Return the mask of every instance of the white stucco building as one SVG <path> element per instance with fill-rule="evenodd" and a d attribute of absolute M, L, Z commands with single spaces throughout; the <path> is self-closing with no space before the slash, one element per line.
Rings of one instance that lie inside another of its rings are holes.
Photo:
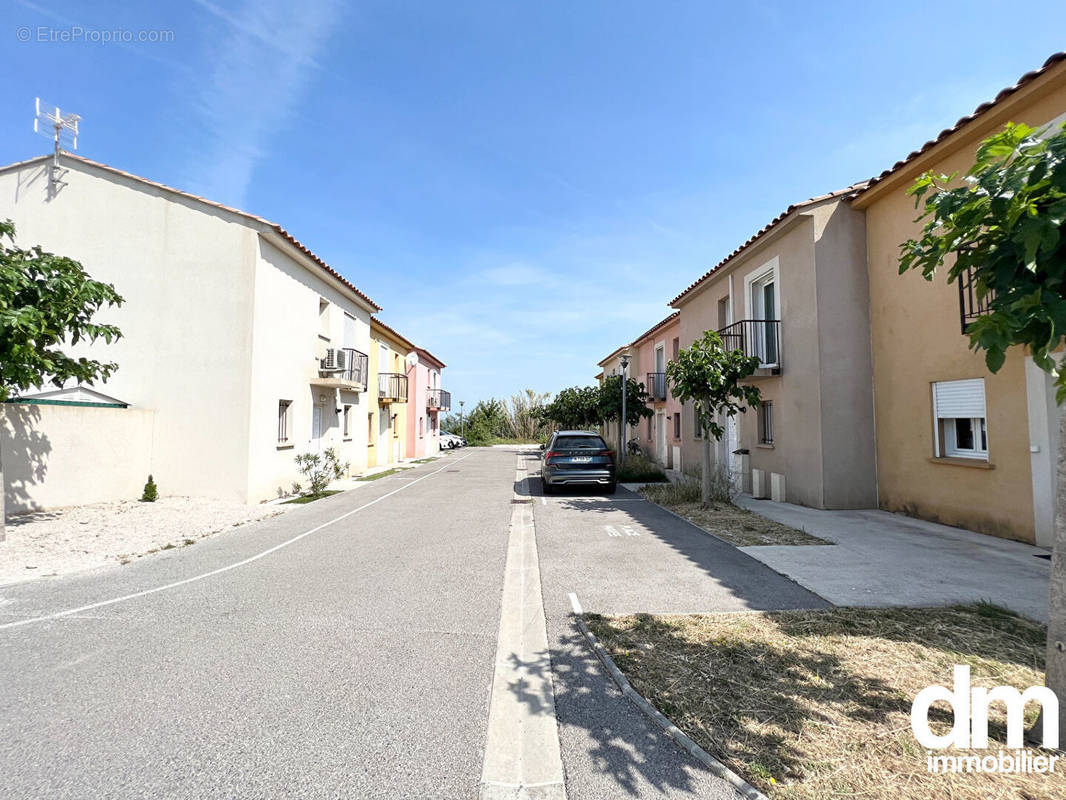
<path fill-rule="evenodd" d="M 123 307 L 102 312 L 99 319 L 119 325 L 124 337 L 114 344 L 71 347 L 71 351 L 120 365 L 109 380 L 91 388 L 113 402 L 98 406 L 75 389 L 4 407 L 3 442 L 8 512 L 136 496 L 151 471 L 163 494 L 220 497 L 250 502 L 268 499 L 300 478 L 293 459 L 297 453 L 335 447 L 354 473 L 366 467 L 370 316 L 381 308 L 277 224 L 76 156 L 60 155 L 61 183 L 51 181 L 52 155 L 0 168 L 0 218 L 14 220 L 19 246 L 34 246 L 78 260 L 94 279 L 112 283 L 125 300 Z"/>

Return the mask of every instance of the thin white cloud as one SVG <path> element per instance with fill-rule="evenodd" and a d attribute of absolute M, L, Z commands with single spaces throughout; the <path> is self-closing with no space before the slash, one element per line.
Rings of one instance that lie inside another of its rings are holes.
<path fill-rule="evenodd" d="M 340 0 L 312 0 L 296 5 L 280 0 L 246 1 L 234 9 L 224 9 L 208 0 L 196 0 L 198 6 L 217 21 L 204 49 L 212 59 L 204 70 L 205 77 L 192 100 L 196 147 L 191 156 L 188 181 L 197 193 L 238 206 L 242 205 L 258 162 L 268 153 L 272 135 L 292 118 L 308 85 L 318 69 L 318 60 L 343 11 Z"/>

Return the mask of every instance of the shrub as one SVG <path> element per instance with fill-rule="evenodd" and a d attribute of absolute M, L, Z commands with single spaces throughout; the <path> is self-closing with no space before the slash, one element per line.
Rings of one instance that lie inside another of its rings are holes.
<path fill-rule="evenodd" d="M 628 455 L 624 467 L 618 473 L 618 481 L 627 483 L 640 482 L 667 482 L 667 476 L 660 466 L 654 461 L 642 455 Z"/>
<path fill-rule="evenodd" d="M 143 489 L 141 500 L 143 502 L 154 502 L 157 500 L 158 492 L 156 483 L 155 483 L 152 475 L 150 474 L 146 483 Z"/>
<path fill-rule="evenodd" d="M 738 493 L 729 470 L 725 466 L 716 465 L 712 467 L 711 482 L 711 491 L 709 501 L 713 503 L 731 503 Z M 694 484 L 698 488 L 700 484 L 702 473 L 701 465 L 697 464 L 692 468 L 687 469 L 683 472 Z"/>
<path fill-rule="evenodd" d="M 335 448 L 328 448 L 322 453 L 306 453 L 296 455 L 295 460 L 298 467 L 307 479 L 310 496 L 316 498 L 322 495 L 326 487 L 332 480 L 341 478 L 348 469 L 349 463 L 340 463 Z"/>

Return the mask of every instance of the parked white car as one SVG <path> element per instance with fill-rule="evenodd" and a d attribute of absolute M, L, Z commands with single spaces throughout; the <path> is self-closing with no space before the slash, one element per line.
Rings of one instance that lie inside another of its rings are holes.
<path fill-rule="evenodd" d="M 449 449 L 466 446 L 466 441 L 462 437 L 443 431 L 442 431 L 439 438 L 440 442 L 440 447 L 442 450 Z"/>

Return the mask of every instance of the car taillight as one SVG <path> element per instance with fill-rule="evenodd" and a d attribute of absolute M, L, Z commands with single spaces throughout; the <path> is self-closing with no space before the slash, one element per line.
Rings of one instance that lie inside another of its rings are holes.
<path fill-rule="evenodd" d="M 547 451 L 544 456 L 546 460 L 552 457 L 560 455 L 560 453 L 556 451 Z"/>
<path fill-rule="evenodd" d="M 611 450 L 603 450 L 598 453 L 598 455 L 607 456 L 613 459 L 615 455 L 615 452 Z"/>

